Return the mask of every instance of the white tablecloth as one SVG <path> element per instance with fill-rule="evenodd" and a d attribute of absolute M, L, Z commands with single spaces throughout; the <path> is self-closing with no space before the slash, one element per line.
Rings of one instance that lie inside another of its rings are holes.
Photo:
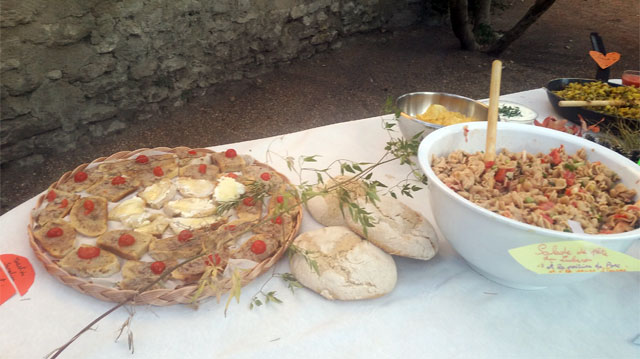
<path fill-rule="evenodd" d="M 577 284 L 534 291 L 525 291 L 504 287 L 486 279 L 472 270 L 445 239 L 441 239 L 439 255 L 426 262 L 395 257 L 398 268 L 398 283 L 393 292 L 378 299 L 352 302 L 329 301 L 303 288 L 291 293 L 280 279 L 271 280 L 264 289 L 275 292 L 284 303 L 268 305 L 248 310 L 250 299 L 269 277 L 267 273 L 242 289 L 241 304 L 231 304 L 227 317 L 223 315 L 224 303 L 206 302 L 196 310 L 187 306 L 157 307 L 136 307 L 132 325 L 135 348 L 133 357 L 128 354 L 126 339 L 114 342 L 117 331 L 128 316 L 126 309 L 117 310 L 80 338 L 65 351 L 63 358 L 313 358 L 473 358 L 524 357 L 593 358 L 597 357 L 640 358 L 640 339 L 640 277 L 639 273 L 605 273 Z M 35 197 L 0 217 L 0 254 L 12 253 L 27 257 L 35 267 L 36 281 L 25 297 L 15 296 L 0 306 L 0 358 L 40 358 L 65 342 L 82 327 L 113 305 L 79 293 L 63 285 L 45 271 L 28 246 L 27 227 L 29 212 L 35 204 Z M 240 153 L 249 153 L 264 162 L 267 148 L 282 155 L 321 155 L 317 168 L 339 158 L 375 162 L 381 154 L 388 136 L 381 126 L 381 118 L 372 118 L 318 128 L 282 136 L 222 146 L 214 149 L 234 148 Z M 555 113 L 541 89 L 507 95 L 501 98 L 526 105 L 537 111 L 540 119 Z M 393 183 L 406 176 L 406 169 L 393 162 L 381 168 L 374 176 L 385 183 Z M 414 199 L 402 198 L 407 204 L 431 217 L 425 191 L 420 191 Z M 272 165 L 297 182 L 297 177 L 288 171 L 284 161 L 273 161 Z M 306 213 L 301 231 L 319 228 L 318 224 Z M 276 272 L 288 272 L 288 260 L 281 260 L 275 268 Z M 640 258 L 640 245 L 636 242 L 627 253 Z"/>

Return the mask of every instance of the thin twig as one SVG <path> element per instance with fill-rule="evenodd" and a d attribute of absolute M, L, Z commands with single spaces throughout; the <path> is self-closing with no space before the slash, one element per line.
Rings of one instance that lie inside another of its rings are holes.
<path fill-rule="evenodd" d="M 128 298 L 117 304 L 96 318 L 74 335 L 69 341 L 46 356 L 46 358 L 55 359 L 68 347 L 82 335 L 103 319 L 119 308 L 133 301 L 137 295 L 146 291 L 167 277 L 176 269 L 192 261 L 207 255 L 206 252 L 191 257 L 180 263 L 166 270 L 154 281 L 134 293 Z M 382 165 L 402 158 L 403 157 L 390 151 L 386 151 L 379 161 L 369 166 L 357 174 L 342 182 L 337 182 L 331 186 L 325 188 L 323 192 L 327 193 L 363 178 L 376 168 Z M 224 241 L 217 243 L 217 247 L 227 243 L 241 235 L 261 225 L 283 213 L 287 213 L 292 209 L 302 206 L 303 202 L 298 195 L 293 197 L 295 199 L 291 205 L 278 212 L 264 218 L 252 226 L 240 231 Z M 299 178 L 301 178 L 302 171 L 306 170 L 326 173 L 332 178 L 328 173 L 329 168 L 322 170 L 317 170 L 300 166 Z M 258 293 L 261 293 L 265 286 L 275 275 L 273 273 L 271 278 L 265 282 Z M 340 163 L 347 160 L 337 160 L 332 162 L 330 167 L 336 163 Z M 394 156 L 390 159 L 385 158 L 390 154 Z M 414 170 L 413 166 L 410 167 Z"/>

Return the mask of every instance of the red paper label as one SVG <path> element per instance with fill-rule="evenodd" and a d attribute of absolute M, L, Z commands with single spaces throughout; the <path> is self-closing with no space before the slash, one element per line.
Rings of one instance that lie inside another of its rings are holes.
<path fill-rule="evenodd" d="M 0 305 L 2 304 L 14 295 L 16 292 L 15 288 L 13 286 L 10 282 L 6 274 L 2 268 L 0 268 Z"/>
<path fill-rule="evenodd" d="M 24 257 L 13 254 L 2 254 L 0 258 L 13 282 L 17 288 L 21 296 L 27 293 L 34 281 L 35 275 L 34 269 L 28 259 Z"/>

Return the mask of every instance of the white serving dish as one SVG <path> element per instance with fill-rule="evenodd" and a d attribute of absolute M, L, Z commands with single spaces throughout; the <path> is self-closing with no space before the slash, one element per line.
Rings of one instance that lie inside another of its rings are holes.
<path fill-rule="evenodd" d="M 468 201 L 442 183 L 431 169 L 432 156 L 445 156 L 458 149 L 468 152 L 484 151 L 487 123 L 472 122 L 444 127 L 431 133 L 421 142 L 418 153 L 419 164 L 428 178 L 428 188 L 430 192 L 430 203 L 437 225 L 444 236 L 461 256 L 478 272 L 488 278 L 506 286 L 523 289 L 537 289 L 552 285 L 560 285 L 584 280 L 599 273 L 541 274 L 537 274 L 521 266 L 507 251 L 512 249 L 538 243 L 577 240 L 585 240 L 615 251 L 625 252 L 635 240 L 640 239 L 640 229 L 622 233 L 593 235 L 561 232 L 537 227 L 501 216 Z M 587 150 L 589 161 L 600 161 L 618 174 L 624 184 L 640 193 L 640 167 L 624 157 L 604 147 L 579 137 L 540 127 L 512 123 L 498 122 L 497 150 L 505 148 L 513 152 L 525 150 L 532 153 L 547 152 L 563 144 L 567 153 L 571 154 L 583 147 Z M 464 127 L 468 128 L 468 134 L 464 136 Z"/>
<path fill-rule="evenodd" d="M 532 125 L 537 118 L 538 114 L 533 110 L 528 107 L 518 103 L 507 101 L 499 100 L 499 109 L 505 106 L 516 107 L 520 109 L 522 115 L 511 117 L 507 117 L 499 113 L 499 121 L 507 122 L 511 122 L 525 124 L 530 124 Z M 480 102 L 488 106 L 490 100 L 482 100 Z"/>

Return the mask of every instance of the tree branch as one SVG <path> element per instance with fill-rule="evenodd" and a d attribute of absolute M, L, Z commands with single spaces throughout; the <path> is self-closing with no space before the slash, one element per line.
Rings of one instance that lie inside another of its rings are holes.
<path fill-rule="evenodd" d="M 494 43 L 490 47 L 487 51 L 488 54 L 495 56 L 500 55 L 510 44 L 516 40 L 545 12 L 552 6 L 555 0 L 536 0 L 536 2 L 532 5 L 524 16 L 510 29 L 500 38 Z M 449 1 L 453 2 L 454 0 Z"/>

